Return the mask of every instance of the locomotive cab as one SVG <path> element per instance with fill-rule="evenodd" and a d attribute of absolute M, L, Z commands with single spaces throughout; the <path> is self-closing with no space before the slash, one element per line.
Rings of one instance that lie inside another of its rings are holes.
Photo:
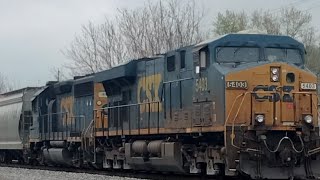
<path fill-rule="evenodd" d="M 319 151 L 318 132 L 317 96 L 316 89 L 317 78 L 304 65 L 304 54 L 305 50 L 302 44 L 290 37 L 282 36 L 243 34 L 233 34 L 222 38 L 214 43 L 209 44 L 210 58 L 214 60 L 209 68 L 211 72 L 221 76 L 208 76 L 208 86 L 212 88 L 217 89 L 214 85 L 223 82 L 224 91 L 222 92 L 223 96 L 216 95 L 215 103 L 219 106 L 224 104 L 224 115 L 217 113 L 218 119 L 223 116 L 225 120 L 224 124 L 225 144 L 226 149 L 225 162 L 227 175 L 237 172 L 248 174 L 253 178 L 272 178 L 315 177 L 319 166 L 316 160 Z"/>

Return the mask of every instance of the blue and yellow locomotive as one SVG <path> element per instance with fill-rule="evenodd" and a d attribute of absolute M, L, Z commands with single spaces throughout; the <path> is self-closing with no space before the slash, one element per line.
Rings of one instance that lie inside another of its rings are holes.
<path fill-rule="evenodd" d="M 105 71 L 63 82 L 56 83 L 52 82 L 36 93 L 32 99 L 33 122 L 24 142 L 25 146 L 20 148 L 25 160 L 47 164 L 61 164 L 79 167 L 87 165 L 108 169 L 129 169 L 199 174 L 234 176 L 241 174 L 255 178 L 284 179 L 296 177 L 307 178 L 319 177 L 320 165 L 317 160 L 320 149 L 317 109 L 316 76 L 305 67 L 305 50 L 303 44 L 287 36 L 255 34 L 229 34 L 211 40 L 165 53 L 156 57 L 137 59 Z M 8 159 L 10 151 L 3 146 L 6 142 L 2 141 L 0 145 L 0 158 Z M 0 102 L 0 112 L 3 107 Z"/>

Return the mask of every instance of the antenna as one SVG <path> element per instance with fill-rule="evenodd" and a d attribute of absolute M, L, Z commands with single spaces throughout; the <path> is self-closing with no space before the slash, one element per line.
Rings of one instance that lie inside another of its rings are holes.
<path fill-rule="evenodd" d="M 57 81 L 60 82 L 60 69 L 58 69 L 58 72 Z"/>

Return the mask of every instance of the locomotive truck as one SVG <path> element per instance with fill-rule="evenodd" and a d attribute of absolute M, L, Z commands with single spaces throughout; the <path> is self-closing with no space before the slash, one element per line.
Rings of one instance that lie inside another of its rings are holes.
<path fill-rule="evenodd" d="M 254 179 L 259 178 L 275 179 L 302 178 L 317 178 L 320 172 L 319 155 L 320 150 L 317 105 L 317 77 L 305 67 L 305 49 L 303 44 L 288 36 L 257 34 L 229 34 L 197 44 L 177 49 L 161 55 L 133 60 L 105 71 L 61 82 L 48 82 L 44 88 L 28 88 L 0 95 L 0 162 L 9 164 L 12 160 L 32 164 L 74 166 L 79 168 L 89 166 L 101 169 L 128 169 L 179 173 L 202 174 L 218 176 L 249 176 Z"/>

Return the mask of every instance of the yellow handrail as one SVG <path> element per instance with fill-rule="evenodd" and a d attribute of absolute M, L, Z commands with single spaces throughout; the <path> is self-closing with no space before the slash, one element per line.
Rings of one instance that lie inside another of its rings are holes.
<path fill-rule="evenodd" d="M 234 144 L 234 140 L 236 136 L 234 132 L 235 130 L 235 121 L 238 115 L 246 97 L 248 93 L 253 94 L 259 93 L 264 94 L 272 94 L 275 92 L 271 91 L 265 91 L 263 92 L 246 92 L 238 95 L 235 99 L 228 114 L 225 124 L 225 135 L 226 133 L 226 129 L 227 125 L 229 122 L 231 114 L 233 111 L 233 109 L 237 101 L 240 97 L 243 97 L 236 113 L 233 119 L 232 124 L 231 141 L 231 145 L 236 148 L 239 149 L 241 148 Z M 302 94 L 311 95 L 311 102 L 316 108 L 317 106 L 315 102 L 312 96 L 316 94 L 315 93 L 305 92 L 291 92 L 294 94 Z"/>
<path fill-rule="evenodd" d="M 234 131 L 235 120 L 238 115 L 245 98 L 248 93 L 249 93 L 251 92 L 247 92 L 243 93 L 237 96 L 234 101 L 231 108 L 229 113 L 227 117 L 227 119 L 225 123 L 225 135 L 226 133 L 226 127 L 229 121 L 230 116 L 236 102 L 242 95 L 243 97 L 241 101 L 240 105 L 234 118 L 232 124 L 231 142 L 231 145 L 236 148 L 240 149 L 240 147 L 236 146 L 234 143 L 235 136 Z"/>

